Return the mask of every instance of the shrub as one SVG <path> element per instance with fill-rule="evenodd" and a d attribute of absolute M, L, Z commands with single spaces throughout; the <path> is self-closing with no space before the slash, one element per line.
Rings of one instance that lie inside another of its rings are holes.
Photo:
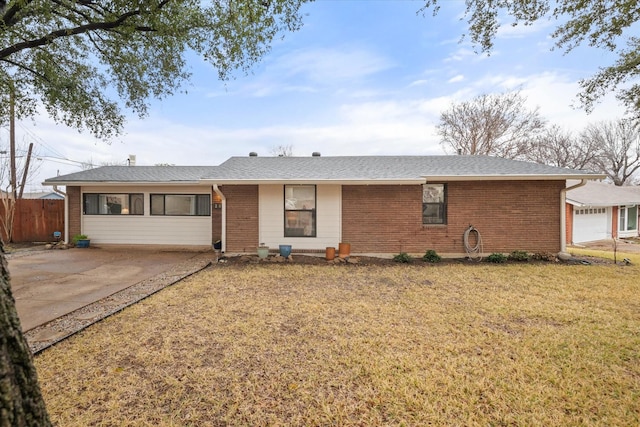
<path fill-rule="evenodd" d="M 408 263 L 411 262 L 412 259 L 410 255 L 409 256 L 406 252 L 402 252 L 399 254 L 394 256 L 393 259 L 396 262 L 404 263 Z"/>
<path fill-rule="evenodd" d="M 509 256 L 509 259 L 515 261 L 529 261 L 530 257 L 530 255 L 525 251 L 519 251 L 515 250 L 517 251 L 512 251 Z"/>
<path fill-rule="evenodd" d="M 422 257 L 423 261 L 428 262 L 434 263 L 442 261 L 441 260 L 441 256 L 437 254 L 435 250 L 430 250 L 426 251 L 425 255 Z"/>
<path fill-rule="evenodd" d="M 548 252 L 537 252 L 531 255 L 531 259 L 542 261 L 550 261 L 548 262 L 556 261 L 557 259 L 555 254 Z"/>
<path fill-rule="evenodd" d="M 492 253 L 487 257 L 487 261 L 489 262 L 496 263 L 504 263 L 506 262 L 508 258 L 504 254 L 500 253 Z"/>
<path fill-rule="evenodd" d="M 88 239 L 88 236 L 84 234 L 76 234 L 72 239 L 73 243 L 77 243 L 78 240 L 84 240 Z"/>

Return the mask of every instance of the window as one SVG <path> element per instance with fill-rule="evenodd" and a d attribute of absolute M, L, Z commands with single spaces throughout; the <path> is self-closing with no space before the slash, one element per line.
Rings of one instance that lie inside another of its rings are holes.
<path fill-rule="evenodd" d="M 423 184 L 422 216 L 423 224 L 446 224 L 446 184 Z"/>
<path fill-rule="evenodd" d="M 144 198 L 143 194 L 83 194 L 83 213 L 86 215 L 144 215 Z"/>
<path fill-rule="evenodd" d="M 634 206 L 619 206 L 619 231 L 633 231 L 637 230 L 638 210 L 638 205 Z"/>
<path fill-rule="evenodd" d="M 316 187 L 313 185 L 285 185 L 284 189 L 285 195 L 284 194 L 285 203 L 284 210 L 285 214 L 284 237 L 316 237 Z"/>
<path fill-rule="evenodd" d="M 210 194 L 185 195 L 181 194 L 150 194 L 151 215 L 182 216 L 209 216 L 211 211 Z"/>

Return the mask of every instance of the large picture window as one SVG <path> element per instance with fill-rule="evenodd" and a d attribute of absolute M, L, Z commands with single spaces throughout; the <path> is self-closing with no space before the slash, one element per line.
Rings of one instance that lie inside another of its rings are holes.
<path fill-rule="evenodd" d="M 144 215 L 144 198 L 143 194 L 106 194 L 88 193 L 83 195 L 83 213 L 86 215 Z"/>
<path fill-rule="evenodd" d="M 285 203 L 284 210 L 285 214 L 284 237 L 316 237 L 316 187 L 313 185 L 285 185 L 284 192 Z"/>
<path fill-rule="evenodd" d="M 182 216 L 209 216 L 211 211 L 210 194 L 150 194 L 150 203 L 151 215 Z"/>
<path fill-rule="evenodd" d="M 446 224 L 446 184 L 423 184 L 422 217 L 423 224 Z"/>
<path fill-rule="evenodd" d="M 638 218 L 638 206 L 619 206 L 619 231 L 623 232 L 626 231 L 633 231 L 637 230 L 638 226 L 637 222 Z"/>

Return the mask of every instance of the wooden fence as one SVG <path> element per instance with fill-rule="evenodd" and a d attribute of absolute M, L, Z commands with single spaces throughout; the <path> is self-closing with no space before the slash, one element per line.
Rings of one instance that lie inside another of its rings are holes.
<path fill-rule="evenodd" d="M 13 226 L 13 236 L 12 241 L 17 243 L 26 242 L 49 242 L 53 241 L 53 233 L 58 230 L 64 234 L 64 200 L 34 199 L 19 199 L 16 203 L 16 207 Z M 4 207 L 0 203 L 0 218 L 4 218 Z M 2 230 L 2 239 L 7 243 L 7 237 Z"/>

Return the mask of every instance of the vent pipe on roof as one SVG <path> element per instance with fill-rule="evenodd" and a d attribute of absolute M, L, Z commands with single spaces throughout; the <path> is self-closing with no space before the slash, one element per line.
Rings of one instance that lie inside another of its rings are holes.
<path fill-rule="evenodd" d="M 258 155 L 258 153 L 256 152 L 250 152 L 249 155 L 251 157 L 257 157 Z"/>
<path fill-rule="evenodd" d="M 319 152 L 313 152 L 312 155 L 314 157 L 320 157 L 321 155 L 321 153 Z"/>
<path fill-rule="evenodd" d="M 462 149 L 460 148 L 457 149 L 457 154 L 460 155 L 462 155 Z"/>
<path fill-rule="evenodd" d="M 128 166 L 135 166 L 136 164 L 136 155 L 132 154 L 130 154 L 128 160 L 127 158 Z"/>

